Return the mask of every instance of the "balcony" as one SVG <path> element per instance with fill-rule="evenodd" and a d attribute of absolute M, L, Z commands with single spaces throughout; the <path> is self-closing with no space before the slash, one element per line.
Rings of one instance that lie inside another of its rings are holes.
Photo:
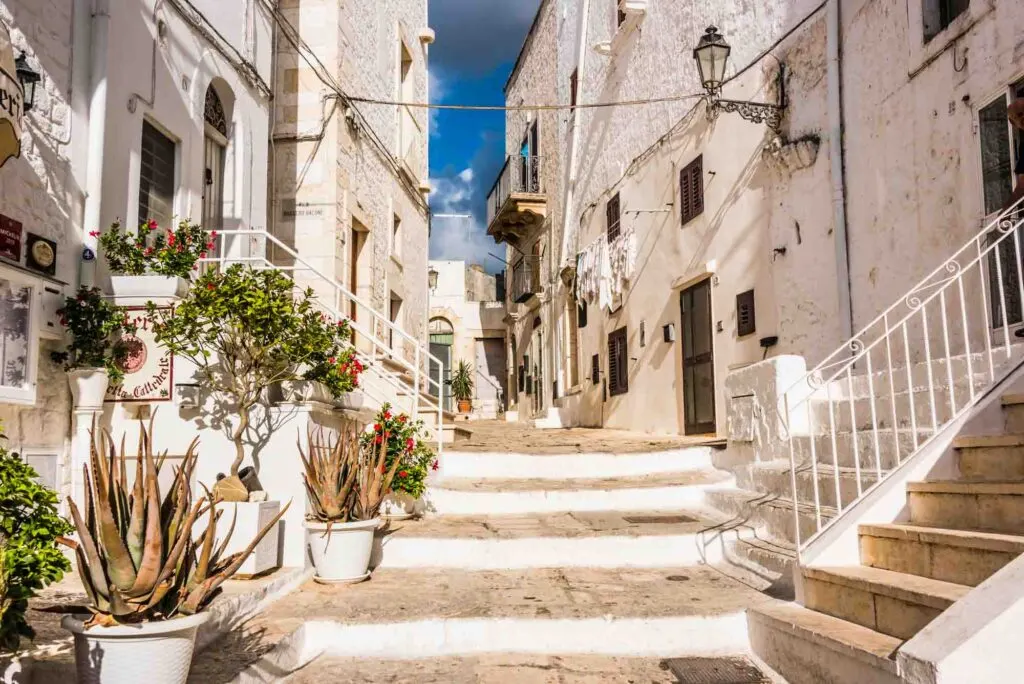
<path fill-rule="evenodd" d="M 515 156 L 508 157 L 488 197 L 487 205 L 488 233 L 498 243 L 506 241 L 514 245 L 533 229 L 543 223 L 546 213 L 547 197 L 543 182 L 543 158 L 538 156 Z"/>
<path fill-rule="evenodd" d="M 513 266 L 511 296 L 516 303 L 524 303 L 540 292 L 540 256 L 524 256 Z"/>

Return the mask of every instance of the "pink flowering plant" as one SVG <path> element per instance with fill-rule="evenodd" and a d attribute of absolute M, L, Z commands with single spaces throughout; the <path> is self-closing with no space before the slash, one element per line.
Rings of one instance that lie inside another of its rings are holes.
<path fill-rule="evenodd" d="M 137 329 L 128 316 L 125 310 L 115 306 L 103 296 L 99 287 L 88 288 L 83 286 L 74 297 L 67 297 L 64 304 L 57 312 L 62 325 L 67 328 L 71 338 L 66 350 L 51 352 L 51 360 L 64 366 L 65 371 L 84 368 L 105 368 L 111 380 L 116 381 L 123 378 L 122 364 L 127 357 L 129 349 L 123 340 L 124 336 L 134 334 Z"/>
<path fill-rule="evenodd" d="M 333 397 L 337 398 L 341 394 L 354 391 L 359 387 L 359 379 L 364 367 L 351 346 L 351 328 L 347 320 L 333 321 L 324 314 L 321 318 L 322 335 L 324 342 L 319 350 L 312 357 L 308 363 L 308 369 L 303 376 L 305 380 L 320 382 L 327 387 Z"/>
<path fill-rule="evenodd" d="M 97 238 L 112 272 L 127 275 L 141 275 L 152 274 L 175 277 L 190 278 L 198 268 L 198 261 L 206 257 L 214 248 L 217 231 L 207 232 L 200 226 L 186 220 L 180 221 L 175 230 L 162 230 L 155 220 L 150 219 L 140 225 L 138 231 L 134 233 L 124 230 L 119 222 L 114 223 L 105 232 L 94 231 L 89 234 Z"/>
<path fill-rule="evenodd" d="M 415 498 L 420 498 L 425 491 L 427 476 L 431 470 L 437 470 L 439 466 L 435 452 L 423 442 L 423 421 L 412 421 L 405 413 L 394 413 L 390 404 L 385 403 L 376 416 L 372 430 L 364 433 L 362 439 L 364 447 L 369 449 L 381 448 L 386 439 L 387 449 L 386 466 L 389 470 L 394 463 L 399 461 L 400 465 L 391 484 L 391 491 L 407 493 Z"/>

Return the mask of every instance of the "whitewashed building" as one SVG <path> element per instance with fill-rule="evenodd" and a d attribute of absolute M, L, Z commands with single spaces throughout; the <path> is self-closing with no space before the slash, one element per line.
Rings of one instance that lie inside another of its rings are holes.
<path fill-rule="evenodd" d="M 449 380 L 452 371 L 463 361 L 472 366 L 474 387 L 472 418 L 494 419 L 505 410 L 507 372 L 505 351 L 506 315 L 503 274 L 493 275 L 486 273 L 482 266 L 455 260 L 430 260 L 428 275 L 430 290 L 430 314 L 429 327 L 431 352 L 444 363 L 441 369 L 432 369 L 435 374 L 439 371 L 444 380 Z M 449 396 L 446 400 L 446 410 L 454 410 L 454 402 Z"/>

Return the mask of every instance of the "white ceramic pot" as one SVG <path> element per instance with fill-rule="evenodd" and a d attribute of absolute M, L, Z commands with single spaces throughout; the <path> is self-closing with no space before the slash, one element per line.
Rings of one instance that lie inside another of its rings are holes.
<path fill-rule="evenodd" d="M 185 684 L 188 677 L 198 628 L 209 619 L 209 612 L 163 621 L 85 629 L 83 616 L 65 616 L 60 624 L 74 635 L 77 678 L 78 684 L 136 684 L 141 681 L 150 684 Z"/>
<path fill-rule="evenodd" d="M 345 392 L 334 398 L 333 403 L 337 408 L 345 410 L 358 410 L 362 408 L 364 401 L 364 392 L 358 391 Z"/>
<path fill-rule="evenodd" d="M 281 506 L 280 501 L 267 501 L 258 502 L 220 502 L 217 507 L 222 512 L 217 520 L 217 540 L 225 540 L 230 530 L 231 536 L 223 552 L 224 557 L 243 551 L 267 524 L 279 513 Z M 238 569 L 234 577 L 238 579 L 260 575 L 280 566 L 279 557 L 279 546 L 281 522 L 270 530 Z"/>
<path fill-rule="evenodd" d="M 316 571 L 315 581 L 322 583 L 358 583 L 370 577 L 369 566 L 375 532 L 379 524 L 379 518 L 370 520 L 345 523 L 327 523 L 309 520 L 305 521 L 307 542 L 314 567 Z"/>
<path fill-rule="evenodd" d="M 330 392 L 325 385 L 315 381 L 298 380 L 294 381 L 282 381 L 279 386 L 283 400 L 290 403 L 307 403 L 312 401 L 329 404 L 333 402 Z"/>
<path fill-rule="evenodd" d="M 102 409 L 109 382 L 109 378 L 105 368 L 80 368 L 68 371 L 68 379 L 74 408 L 93 409 Z"/>
<path fill-rule="evenodd" d="M 419 502 L 420 501 L 407 492 L 395 492 L 393 491 L 385 497 L 382 503 L 381 512 L 382 516 L 392 520 L 405 520 L 411 518 L 416 515 Z"/>
<path fill-rule="evenodd" d="M 111 291 L 113 295 L 115 304 L 128 306 L 137 305 L 143 305 L 150 300 L 159 304 L 184 297 L 187 293 L 190 283 L 185 278 L 157 275 L 127 276 L 111 276 Z"/>

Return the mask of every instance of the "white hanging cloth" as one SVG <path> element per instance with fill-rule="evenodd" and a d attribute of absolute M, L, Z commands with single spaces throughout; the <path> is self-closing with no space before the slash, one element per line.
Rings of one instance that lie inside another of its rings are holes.
<path fill-rule="evenodd" d="M 637 246 L 635 232 L 631 226 L 609 244 L 604 235 L 591 243 L 577 255 L 576 296 L 578 300 L 585 301 L 589 304 L 597 303 L 599 307 L 611 310 L 619 306 L 634 272 L 637 255 Z"/>

